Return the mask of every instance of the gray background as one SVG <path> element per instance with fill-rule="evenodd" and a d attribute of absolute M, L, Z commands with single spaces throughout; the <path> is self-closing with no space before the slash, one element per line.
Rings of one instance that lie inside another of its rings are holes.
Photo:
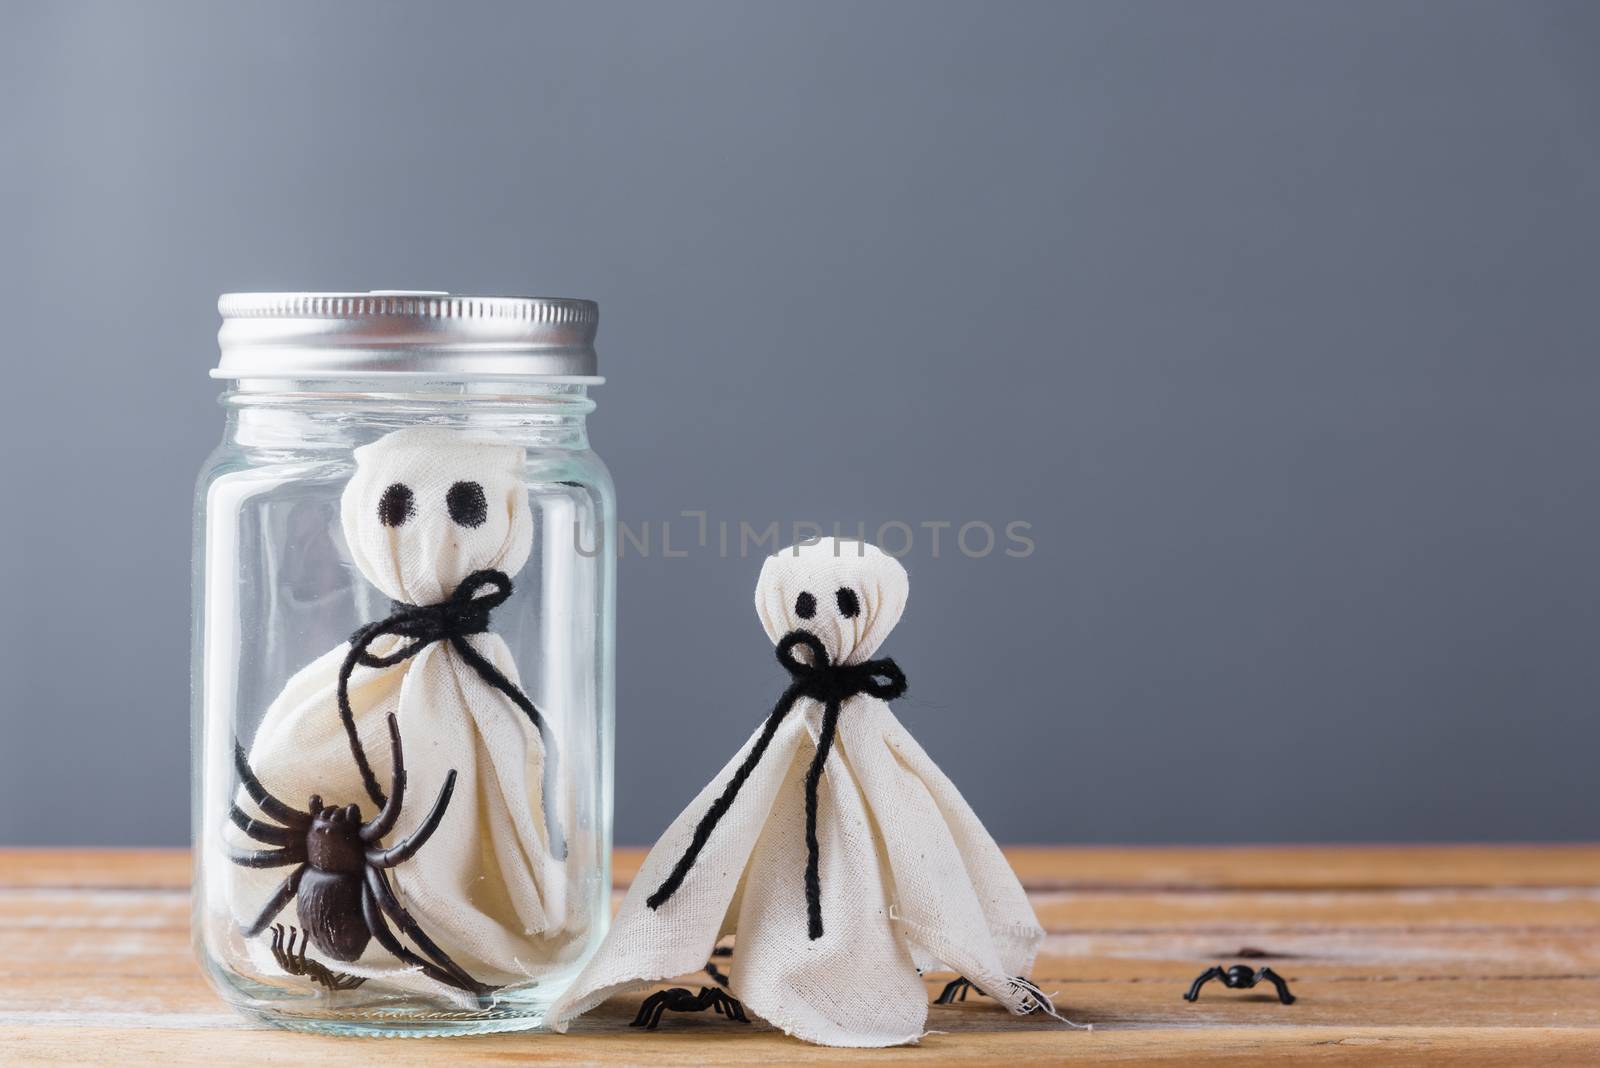
<path fill-rule="evenodd" d="M 700 508 L 726 520 L 1031 522 L 1030 558 L 911 555 L 912 608 L 888 647 L 913 680 L 898 711 L 1003 841 L 1555 839 L 1595 835 L 1600 632 L 1596 252 L 1600 247 L 1600 6 L 1551 3 L 874 3 L 842 4 L 6 4 L 0 47 L 0 343 L 5 359 L 0 842 L 177 843 L 187 838 L 188 563 L 192 476 L 218 437 L 214 298 L 220 290 L 418 288 L 592 296 L 601 302 L 604 386 L 591 427 L 633 525 Z M 648 843 L 754 726 L 783 683 L 750 604 L 758 562 L 697 554 L 621 563 L 617 839 Z"/>

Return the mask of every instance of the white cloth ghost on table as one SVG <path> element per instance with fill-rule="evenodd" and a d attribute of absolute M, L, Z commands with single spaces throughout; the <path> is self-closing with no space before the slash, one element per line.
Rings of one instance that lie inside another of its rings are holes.
<path fill-rule="evenodd" d="M 399 842 L 419 826 L 450 771 L 458 778 L 440 827 L 414 856 L 388 873 L 405 909 L 449 956 L 477 981 L 498 986 L 536 976 L 544 963 L 532 941 L 587 922 L 569 913 L 561 819 L 565 793 L 556 777 L 555 746 L 524 692 L 507 642 L 486 627 L 487 612 L 461 636 L 422 643 L 405 659 L 397 655 L 414 643 L 400 607 L 451 604 L 472 613 L 471 601 L 500 603 L 531 552 L 533 522 L 523 477 L 523 448 L 443 428 L 402 429 L 355 451 L 356 470 L 342 496 L 342 526 L 354 564 L 364 578 L 396 603 L 397 615 L 359 630 L 353 641 L 333 650 L 296 673 L 267 711 L 247 756 L 255 775 L 271 794 L 297 804 L 316 793 L 329 805 L 359 804 L 369 820 L 392 780 L 388 716 L 397 716 L 411 790 L 389 841 Z M 231 868 L 230 906 L 241 925 L 253 921 L 282 873 Z M 345 972 L 425 987 L 430 982 L 373 943 Z M 563 940 L 551 942 L 554 956 L 571 956 Z M 347 674 L 348 709 L 341 708 L 341 677 Z M 252 813 L 255 806 L 241 794 L 239 806 Z"/>
<path fill-rule="evenodd" d="M 613 994 L 702 968 L 720 937 L 736 935 L 728 986 L 745 1007 L 796 1037 L 831 1046 L 870 1047 L 915 1042 L 925 1031 L 929 1000 L 920 972 L 940 968 L 955 970 L 1017 1014 L 1049 1005 L 1041 993 L 1015 978 L 1028 974 L 1043 934 L 1022 888 L 994 841 L 958 792 L 890 711 L 883 698 L 898 696 L 905 682 L 892 661 L 869 661 L 900 618 L 908 595 L 907 575 L 898 561 L 865 543 L 827 539 L 781 551 L 763 565 L 755 597 L 758 614 L 795 682 L 768 720 L 667 830 L 646 858 L 602 947 L 550 1012 L 557 1029 Z M 816 777 L 815 850 L 808 844 L 807 782 L 817 752 L 825 751 L 822 773 Z M 816 671 L 820 653 L 828 670 Z"/>

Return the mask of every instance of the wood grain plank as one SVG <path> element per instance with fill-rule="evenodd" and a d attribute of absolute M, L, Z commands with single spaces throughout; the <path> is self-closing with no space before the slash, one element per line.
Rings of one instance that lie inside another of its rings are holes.
<path fill-rule="evenodd" d="M 1428 846 L 1010 850 L 1049 935 L 1034 974 L 1070 1016 L 1096 1026 L 1086 1035 L 1043 1018 L 1013 1018 L 982 998 L 930 1011 L 931 1034 L 919 1047 L 871 1053 L 874 1059 L 922 1063 L 1213 1062 L 1246 1054 L 1347 1063 L 1403 1064 L 1443 1058 L 1465 1064 L 1600 1063 L 1600 847 Z M 189 949 L 186 852 L 0 850 L 0 1062 L 53 1064 L 157 1056 L 172 1064 L 237 1062 L 370 1063 L 372 1044 L 262 1030 L 228 1010 L 203 981 Z M 861 1054 L 805 1046 L 759 1023 L 744 1028 L 711 1018 L 674 1017 L 654 1036 L 627 1028 L 638 995 L 618 999 L 578 1022 L 569 1036 L 527 1035 L 385 1044 L 384 1062 L 578 1060 L 595 1063 L 830 1063 L 857 1059 Z M 1286 1008 L 1264 995 L 1210 988 L 1195 1006 L 1180 1000 L 1189 979 L 1209 963 L 1232 960 L 1242 949 L 1261 954 L 1291 980 L 1301 1000 Z M 639 863 L 640 851 L 622 851 L 616 867 L 620 886 Z M 930 996 L 948 976 L 928 976 Z"/>
<path fill-rule="evenodd" d="M 1600 887 L 1503 888 L 1384 891 L 1283 892 L 1211 891 L 1190 893 L 1139 890 L 1031 893 L 1030 898 L 1041 924 L 1050 932 L 1180 929 L 1187 930 L 1275 930 L 1312 931 L 1323 927 L 1461 930 L 1477 928 L 1566 930 L 1600 926 Z M 171 889 L 86 889 L 26 888 L 0 890 L 0 928 L 60 928 L 180 925 L 187 924 L 188 892 Z"/>
<path fill-rule="evenodd" d="M 4 848 L 0 850 L 0 888 L 43 887 L 81 888 L 90 887 L 117 888 L 188 888 L 191 875 L 190 853 L 185 849 L 82 849 Z"/>
<path fill-rule="evenodd" d="M 469 1041 L 396 1041 L 383 1045 L 383 1065 L 399 1067 L 464 1061 L 484 1064 L 571 1063 L 625 1065 L 855 1064 L 867 1059 L 887 1064 L 991 1064 L 1136 1063 L 1153 1065 L 1236 1064 L 1243 1058 L 1272 1063 L 1501 1066 L 1506 1065 L 1593 1065 L 1600 1054 L 1600 1042 L 1590 1032 L 1533 1028 L 1390 1028 L 1341 1026 L 1074 1032 L 1066 1036 L 1043 1032 L 998 1035 L 930 1034 L 919 1046 L 864 1052 L 811 1047 L 775 1033 L 743 1031 L 714 1038 L 694 1027 L 651 1033 L 633 1031 L 590 1042 L 568 1036 L 487 1036 Z M 373 1062 L 371 1043 L 274 1031 L 215 1031 L 198 1033 L 178 1028 L 135 1030 L 92 1026 L 36 1029 L 19 1039 L 0 1035 L 0 1050 L 9 1065 L 48 1065 L 152 1061 L 165 1066 L 274 1063 L 339 1068 L 370 1068 Z"/>
<path fill-rule="evenodd" d="M 1047 930 L 1147 928 L 1153 924 L 1190 929 L 1228 927 L 1311 929 L 1330 925 L 1413 929 L 1482 927 L 1563 928 L 1600 926 L 1600 886 L 1523 888 L 1519 887 L 1380 890 L 1256 891 L 1144 891 L 1133 889 L 1110 891 L 1044 891 L 1029 894 L 1040 922 Z"/>
<path fill-rule="evenodd" d="M 1494 1026 L 1600 1028 L 1600 976 L 1486 979 L 1417 976 L 1380 982 L 1362 976 L 1320 977 L 1285 970 L 1299 998 L 1294 1006 L 1281 1006 L 1269 993 L 1228 991 L 1209 985 L 1197 1004 L 1181 1000 L 1191 975 L 1133 978 L 1122 981 L 1080 980 L 1044 983 L 1068 1019 L 1104 1030 L 1230 1026 L 1426 1026 L 1449 1027 Z M 251 1026 L 223 1005 L 197 974 L 185 979 L 151 978 L 134 983 L 73 983 L 67 986 L 38 977 L 0 976 L 0 1035 L 14 1027 L 43 1025 L 51 1018 L 66 1026 L 95 1021 L 133 1028 L 160 1027 L 179 1017 L 198 1029 L 225 1029 Z M 1017 1019 L 976 994 L 965 1003 L 930 1008 L 928 1027 L 940 1031 L 998 1033 L 1069 1032 L 1063 1025 L 1043 1017 Z M 591 1037 L 624 1033 L 644 993 L 623 996 L 573 1025 L 572 1034 Z M 670 1017 L 661 1025 L 668 1031 L 687 1029 L 710 1035 L 737 1028 L 715 1017 Z M 950 976 L 941 975 L 927 981 L 930 999 Z M 688 983 L 706 984 L 705 976 L 695 976 Z M 769 1029 L 759 1021 L 751 1026 L 757 1031 Z"/>
<path fill-rule="evenodd" d="M 1492 845 L 1425 845 L 1367 846 L 1071 847 L 1007 847 L 1006 853 L 1026 886 L 1039 890 L 1081 888 L 1285 889 L 1393 889 L 1409 887 L 1600 886 L 1600 844 Z M 187 887 L 190 878 L 188 852 L 180 849 L 40 849 L 0 848 L 0 887 L 46 886 Z M 613 868 L 615 882 L 625 886 L 637 871 L 645 850 L 626 847 L 616 850 Z"/>
<path fill-rule="evenodd" d="M 1225 888 L 1267 890 L 1397 889 L 1411 887 L 1520 887 L 1600 885 L 1600 846 L 1589 844 L 1494 845 L 1427 845 L 1361 846 L 1075 847 L 1008 847 L 1005 853 L 1029 890 L 1106 887 L 1179 888 L 1189 890 Z"/>

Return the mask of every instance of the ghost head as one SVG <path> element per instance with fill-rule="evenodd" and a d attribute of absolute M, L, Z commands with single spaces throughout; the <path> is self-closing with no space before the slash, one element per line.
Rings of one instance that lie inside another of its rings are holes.
<path fill-rule="evenodd" d="M 900 618 L 908 596 L 908 576 L 899 562 L 872 545 L 863 542 L 826 538 L 781 550 L 765 560 L 758 582 L 754 603 L 768 636 L 776 643 L 793 630 L 804 630 L 818 637 L 834 663 L 857 664 L 873 656 Z"/>
<path fill-rule="evenodd" d="M 523 448 L 445 428 L 420 427 L 397 431 L 355 450 L 356 470 L 342 497 L 342 524 L 351 555 L 364 577 L 393 600 L 414 604 L 435 604 L 447 598 L 465 577 L 477 570 L 494 569 L 515 576 L 530 554 L 533 523 L 522 475 L 525 459 Z"/>

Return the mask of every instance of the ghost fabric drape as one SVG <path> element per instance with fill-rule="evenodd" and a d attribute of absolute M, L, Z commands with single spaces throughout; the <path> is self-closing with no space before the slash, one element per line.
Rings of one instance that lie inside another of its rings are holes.
<path fill-rule="evenodd" d="M 1013 1013 L 1035 1012 L 1043 1002 L 1024 981 L 1044 934 L 1004 856 L 964 800 L 899 723 L 885 702 L 904 685 L 897 668 L 872 658 L 904 612 L 909 584 L 901 564 L 869 544 L 825 539 L 768 557 L 756 588 L 756 609 L 784 664 L 804 663 L 805 672 L 746 744 L 670 826 L 647 856 L 603 945 L 550 1013 L 557 1029 L 613 994 L 701 969 L 720 937 L 736 936 L 728 985 L 747 1009 L 806 1041 L 845 1047 L 885 1046 L 917 1041 L 926 1029 L 929 997 L 919 972 L 943 967 L 963 975 Z M 800 872 L 816 872 L 815 887 Z"/>
<path fill-rule="evenodd" d="M 391 615 L 296 673 L 268 709 L 249 749 L 249 764 L 273 795 L 293 800 L 318 792 L 331 804 L 357 803 L 370 810 L 391 780 L 386 718 L 394 713 L 405 741 L 409 781 L 420 796 L 437 790 L 451 770 L 459 777 L 452 802 L 427 847 L 390 873 L 401 903 L 465 971 L 492 986 L 525 980 L 569 961 L 578 948 L 559 935 L 586 927 L 580 895 L 569 895 L 560 827 L 566 826 L 571 792 L 557 774 L 556 752 L 539 709 L 529 700 L 506 641 L 488 628 L 490 611 L 503 602 L 532 549 L 533 521 L 523 477 L 523 448 L 445 428 L 423 427 L 398 431 L 355 451 L 356 469 L 342 496 L 342 527 L 352 560 L 363 578 L 396 603 Z M 375 946 L 344 971 L 435 991 L 430 981 Z M 256 872 L 228 872 L 227 897 L 238 919 L 254 914 L 270 891 Z M 392 834 L 398 841 L 426 815 L 424 807 L 407 805 Z"/>
<path fill-rule="evenodd" d="M 465 638 L 488 631 L 491 611 L 506 601 L 514 590 L 510 578 L 501 571 L 486 569 L 468 575 L 444 603 L 422 606 L 394 602 L 391 616 L 357 630 L 339 670 L 337 697 L 340 714 L 357 768 L 369 797 L 381 807 L 387 800 L 362 746 L 348 695 L 349 678 L 357 666 L 388 668 L 408 660 L 432 642 L 446 641 L 482 679 L 501 692 L 522 710 L 537 730 L 544 748 L 543 795 L 546 831 L 553 855 L 564 859 L 566 850 L 553 805 L 553 784 L 557 774 L 558 751 L 544 717 L 526 695 L 472 648 Z M 374 657 L 370 652 L 373 642 L 389 634 L 410 639 L 409 643 L 384 657 Z"/>
<path fill-rule="evenodd" d="M 824 709 L 816 750 L 805 779 L 807 862 L 805 872 L 808 930 L 811 940 L 821 938 L 823 931 L 820 904 L 819 846 L 816 831 L 819 780 L 834 739 L 842 701 L 863 692 L 882 700 L 891 700 L 905 693 L 906 679 L 892 659 L 876 660 L 857 665 L 832 665 L 821 641 L 806 631 L 792 631 L 777 644 L 777 659 L 795 680 L 779 700 L 752 748 L 724 790 L 697 825 L 691 844 L 658 889 L 646 900 L 650 908 L 657 909 L 675 893 L 709 837 L 764 754 L 773 734 L 801 696 L 823 703 Z M 801 646 L 810 654 L 809 662 L 796 656 Z"/>

